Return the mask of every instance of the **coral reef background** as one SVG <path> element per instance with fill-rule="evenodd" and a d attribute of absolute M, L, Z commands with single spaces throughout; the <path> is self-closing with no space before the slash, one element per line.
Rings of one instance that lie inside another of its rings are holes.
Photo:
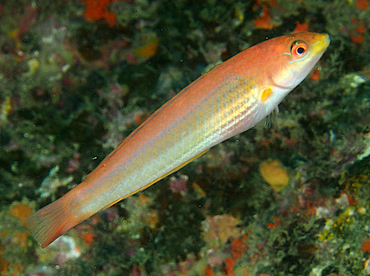
<path fill-rule="evenodd" d="M 0 250 L 0 275 L 282 275 L 370 275 L 370 269 L 370 32 L 370 0 L 314 0 L 199 1 L 183 0 L 61 0 L 49 1 L 3 0 L 0 5 Z M 24 227 L 23 222 L 28 215 L 64 194 L 83 179 L 111 151 L 149 115 L 189 83 L 221 62 L 252 45 L 274 36 L 301 31 L 327 32 L 333 42 L 311 75 L 281 103 L 279 113 L 271 116 L 262 124 L 213 148 L 205 155 L 146 190 L 118 203 L 87 220 L 42 250 Z"/>

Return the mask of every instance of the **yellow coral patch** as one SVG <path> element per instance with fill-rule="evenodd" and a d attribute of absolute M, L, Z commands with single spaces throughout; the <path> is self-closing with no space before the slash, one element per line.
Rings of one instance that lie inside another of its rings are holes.
<path fill-rule="evenodd" d="M 157 37 L 154 37 L 148 41 L 145 45 L 139 48 L 134 50 L 134 53 L 136 57 L 143 58 L 149 58 L 154 55 L 157 51 L 158 47 L 158 41 Z"/>
<path fill-rule="evenodd" d="M 259 172 L 260 170 L 261 175 L 266 182 L 269 183 L 272 188 L 276 191 L 278 191 L 288 184 L 289 180 L 289 176 L 287 170 L 279 160 L 273 160 L 269 159 L 261 163 L 259 167 Z"/>

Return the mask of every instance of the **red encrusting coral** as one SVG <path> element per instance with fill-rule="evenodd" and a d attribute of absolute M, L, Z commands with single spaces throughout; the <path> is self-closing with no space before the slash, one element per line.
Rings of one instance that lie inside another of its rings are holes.
<path fill-rule="evenodd" d="M 269 8 L 270 7 L 278 6 L 278 3 L 274 0 L 265 2 L 258 0 L 254 6 L 253 7 L 254 11 L 262 5 L 262 11 L 261 15 L 257 18 L 252 20 L 254 21 L 253 22 L 257 28 L 262 29 L 267 29 L 269 30 L 274 28 L 278 26 L 279 25 L 274 22 L 273 18 L 270 13 Z"/>
<path fill-rule="evenodd" d="M 356 6 L 359 10 L 360 9 L 364 11 L 368 11 L 367 10 L 370 5 L 369 1 L 367 0 L 356 0 Z"/>
<path fill-rule="evenodd" d="M 206 266 L 208 267 L 205 269 L 205 275 L 208 276 L 215 276 L 215 273 L 213 272 L 211 267 L 210 266 Z"/>
<path fill-rule="evenodd" d="M 351 21 L 352 21 L 352 23 L 356 25 L 356 29 L 350 34 L 351 41 L 355 43 L 355 44 L 359 44 L 363 43 L 365 39 L 363 35 L 366 31 L 366 27 L 364 21 L 362 20 L 359 22 L 357 18 L 353 17 Z"/>
<path fill-rule="evenodd" d="M 248 246 L 245 242 L 247 235 L 243 235 L 242 238 L 235 238 L 232 242 L 232 247 L 231 247 L 233 258 L 236 260 L 240 258 L 245 251 L 247 251 L 248 247 Z"/>
<path fill-rule="evenodd" d="M 362 246 L 362 252 L 369 252 L 370 250 L 370 239 L 366 239 L 368 240 L 363 241 Z"/>
<path fill-rule="evenodd" d="M 293 33 L 305 32 L 309 31 L 309 24 L 307 22 L 301 23 L 298 21 L 296 22 L 296 26 L 294 30 L 293 29 Z"/>
<path fill-rule="evenodd" d="M 119 0 L 84 0 L 86 1 L 82 1 L 86 6 L 85 13 L 84 11 L 84 16 L 87 21 L 96 21 L 102 19 L 106 20 L 111 28 L 112 27 L 113 27 L 116 21 L 116 14 L 110 11 L 107 7 L 109 4 Z"/>

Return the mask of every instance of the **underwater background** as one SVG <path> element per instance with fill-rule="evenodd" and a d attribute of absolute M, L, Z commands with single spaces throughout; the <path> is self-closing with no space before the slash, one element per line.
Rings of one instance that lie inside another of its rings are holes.
<path fill-rule="evenodd" d="M 49 1 L 1 0 L 0 8 L 0 275 L 208 275 L 262 275 L 370 275 L 370 0 L 364 0 L 258 0 L 254 1 L 208 0 L 59 0 Z M 272 115 L 261 124 L 212 148 L 203 156 L 149 188 L 102 211 L 75 227 L 45 249 L 41 249 L 23 224 L 27 216 L 63 195 L 82 180 L 109 153 L 148 116 L 188 84 L 218 64 L 250 46 L 279 35 L 305 31 L 329 33 L 331 40 L 329 48 L 306 80 L 287 96 L 279 106 L 279 114 Z"/>

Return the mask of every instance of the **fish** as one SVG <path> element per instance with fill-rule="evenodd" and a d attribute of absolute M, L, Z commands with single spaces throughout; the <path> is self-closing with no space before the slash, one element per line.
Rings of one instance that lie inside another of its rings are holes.
<path fill-rule="evenodd" d="M 310 72 L 326 50 L 330 43 L 329 34 L 322 33 L 305 32 L 289 34 L 266 40 L 243 51 L 217 66 L 191 83 L 151 115 L 136 129 L 89 174 L 83 181 L 58 199 L 28 217 L 25 221 L 25 225 L 43 249 L 61 235 L 98 212 L 148 187 L 181 168 L 206 152 L 212 147 L 235 135 L 243 132 L 251 128 L 271 113 L 289 92 L 293 90 Z"/>

